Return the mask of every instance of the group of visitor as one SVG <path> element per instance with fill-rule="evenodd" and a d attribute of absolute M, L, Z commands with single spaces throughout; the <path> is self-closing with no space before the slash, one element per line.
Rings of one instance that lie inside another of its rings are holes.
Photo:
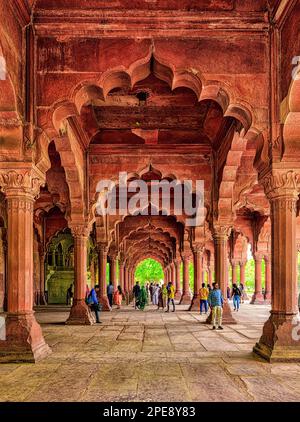
<path fill-rule="evenodd" d="M 136 282 L 135 286 L 133 288 L 134 305 L 135 309 L 144 310 L 146 305 L 148 305 L 151 303 L 156 306 L 159 311 L 160 307 L 163 310 L 167 310 L 164 312 L 170 312 L 170 305 L 172 304 L 173 309 L 172 312 L 175 312 L 176 309 L 175 304 L 175 288 L 173 282 L 165 283 L 161 284 L 157 283 L 152 283 L 140 286 L 140 282 Z"/>
<path fill-rule="evenodd" d="M 120 285 L 118 285 L 117 289 L 115 289 L 112 282 L 111 281 L 107 287 L 107 295 L 110 307 L 112 310 L 113 304 L 117 305 L 117 309 L 120 309 L 122 304 L 123 297 L 123 293 L 122 289 Z"/>

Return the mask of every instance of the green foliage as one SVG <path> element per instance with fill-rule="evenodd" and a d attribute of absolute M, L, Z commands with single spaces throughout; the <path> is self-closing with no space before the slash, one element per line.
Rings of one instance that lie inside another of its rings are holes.
<path fill-rule="evenodd" d="M 135 280 L 139 281 L 143 284 L 147 282 L 157 282 L 164 279 L 164 275 L 162 267 L 160 263 L 150 258 L 141 262 L 138 266 L 135 273 Z"/>

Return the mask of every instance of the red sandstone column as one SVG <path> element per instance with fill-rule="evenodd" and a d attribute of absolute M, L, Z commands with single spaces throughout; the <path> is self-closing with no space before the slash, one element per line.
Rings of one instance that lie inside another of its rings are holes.
<path fill-rule="evenodd" d="M 191 303 L 191 298 L 192 300 L 191 294 L 189 280 L 189 262 L 190 256 L 188 255 L 183 255 L 183 291 L 181 299 L 180 304 L 186 305 L 190 305 Z"/>
<path fill-rule="evenodd" d="M 112 283 L 114 287 L 114 290 L 118 289 L 117 288 L 117 270 L 116 265 L 117 263 L 115 255 L 110 258 L 110 280 Z"/>
<path fill-rule="evenodd" d="M 195 245 L 194 250 L 193 248 L 194 264 L 194 293 L 191 305 L 189 309 L 191 311 L 200 311 L 200 299 L 199 292 L 203 280 L 201 276 L 202 274 L 202 265 L 203 251 L 203 247 L 200 245 Z"/>
<path fill-rule="evenodd" d="M 0 174 L 0 184 L 6 195 L 7 202 L 8 234 L 8 281 L 7 285 L 8 295 L 8 313 L 6 319 L 6 340 L 0 342 L 0 362 L 35 362 L 47 356 L 52 351 L 45 342 L 40 325 L 36 321 L 33 310 L 33 213 L 34 199 L 38 194 L 41 183 L 38 172 L 29 167 L 15 171 L 8 171 L 4 174 Z"/>
<path fill-rule="evenodd" d="M 245 274 L 246 270 L 246 262 L 245 261 L 241 262 L 240 263 L 240 283 L 243 284 L 244 288 L 244 294 L 243 292 L 244 300 L 248 300 L 249 299 L 247 294 L 246 283 L 246 278 Z"/>
<path fill-rule="evenodd" d="M 175 281 L 176 287 L 175 300 L 180 301 L 181 299 L 182 294 L 181 283 L 181 261 L 180 259 L 176 259 L 174 262 L 175 272 Z"/>
<path fill-rule="evenodd" d="M 124 265 L 124 261 L 120 259 L 119 264 L 119 283 L 121 287 L 123 292 L 124 292 Z"/>
<path fill-rule="evenodd" d="M 240 262 L 240 283 L 242 283 L 244 287 L 244 290 L 246 286 L 245 285 L 246 280 L 245 278 L 246 262 Z"/>
<path fill-rule="evenodd" d="M 271 302 L 271 261 L 270 257 L 265 257 L 265 295 L 264 300 L 265 298 L 265 303 L 270 304 Z"/>
<path fill-rule="evenodd" d="M 233 260 L 231 261 L 232 271 L 232 284 L 237 284 L 237 261 Z"/>
<path fill-rule="evenodd" d="M 293 171 L 279 170 L 272 170 L 272 173 L 262 180 L 267 195 L 270 201 L 271 207 L 272 241 L 272 265 L 271 269 L 272 287 L 272 308 L 269 320 L 265 323 L 262 336 L 253 351 L 270 361 L 300 361 L 300 347 L 297 293 L 297 274 L 296 221 L 299 179 L 299 175 Z"/>
<path fill-rule="evenodd" d="M 264 297 L 262 293 L 262 281 L 261 277 L 262 273 L 262 255 L 258 253 L 256 253 L 254 257 L 255 263 L 255 291 L 253 296 L 251 300 L 251 304 L 263 304 L 264 302 Z"/>
<path fill-rule="evenodd" d="M 126 304 L 128 305 L 129 303 L 129 272 L 127 267 L 125 264 L 124 271 L 124 288 Z"/>
<path fill-rule="evenodd" d="M 46 305 L 45 290 L 45 260 L 46 254 L 45 252 L 41 247 L 39 251 L 40 267 L 40 290 L 39 305 Z"/>
<path fill-rule="evenodd" d="M 74 288 L 74 296 L 73 303 L 68 320 L 67 320 L 66 324 L 71 325 L 93 325 L 93 320 L 90 309 L 85 302 L 87 278 L 87 246 L 89 230 L 85 225 L 77 225 L 75 226 L 71 226 L 71 230 L 74 238 Z"/>
<path fill-rule="evenodd" d="M 171 280 L 174 284 L 175 290 L 176 288 L 176 273 L 175 266 L 174 262 L 171 262 L 170 266 L 171 276 Z"/>
<path fill-rule="evenodd" d="M 214 267 L 211 263 L 209 266 L 208 273 L 208 283 L 211 287 L 214 281 L 213 280 Z"/>
<path fill-rule="evenodd" d="M 102 306 L 102 311 L 109 311 L 111 310 L 108 299 L 107 294 L 107 283 L 106 278 L 107 270 L 106 272 L 107 262 L 107 257 L 108 249 L 107 245 L 103 243 L 99 243 L 98 245 L 99 267 L 99 279 L 100 295 L 99 300 Z"/>
<path fill-rule="evenodd" d="M 225 226 L 215 226 L 214 229 L 213 235 L 215 250 L 215 282 L 218 283 L 221 290 L 223 294 L 224 301 L 223 312 L 223 324 L 235 324 L 236 322 L 232 316 L 231 309 L 228 303 L 227 298 L 227 275 L 228 271 L 227 264 L 228 258 L 227 251 L 228 237 L 230 233 L 230 228 Z M 206 322 L 211 323 L 211 312 Z"/>
<path fill-rule="evenodd" d="M 91 288 L 94 288 L 96 283 L 95 282 L 95 269 L 94 258 L 92 258 L 91 265 L 90 265 L 91 281 Z"/>

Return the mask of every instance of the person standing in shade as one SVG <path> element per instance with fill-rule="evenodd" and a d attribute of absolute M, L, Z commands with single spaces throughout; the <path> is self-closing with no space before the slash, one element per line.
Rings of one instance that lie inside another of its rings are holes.
<path fill-rule="evenodd" d="M 170 310 L 170 303 L 172 303 L 173 307 L 173 311 L 171 312 L 175 312 L 175 288 L 173 284 L 173 282 L 169 282 L 167 287 L 168 295 L 167 311 L 165 312 L 169 312 Z"/>
<path fill-rule="evenodd" d="M 153 305 L 154 305 L 158 306 L 159 292 L 159 285 L 157 284 L 153 286 L 153 292 L 152 301 Z"/>
<path fill-rule="evenodd" d="M 203 309 L 203 307 L 205 312 L 207 315 L 208 309 L 208 299 L 209 291 L 207 287 L 205 286 L 205 282 L 204 284 L 203 282 L 202 287 L 199 291 L 200 303 L 200 314 L 202 315 Z"/>
<path fill-rule="evenodd" d="M 163 309 L 166 308 L 168 300 L 168 292 L 167 285 L 165 282 L 162 287 L 162 297 L 163 305 Z"/>
<path fill-rule="evenodd" d="M 140 290 L 140 291 L 137 302 L 137 306 L 140 310 L 144 310 L 146 305 L 147 305 L 148 299 L 146 289 L 143 285 Z"/>
<path fill-rule="evenodd" d="M 118 310 L 119 308 L 120 310 L 122 303 L 123 294 L 121 286 L 118 286 L 117 290 L 114 293 L 114 302 L 117 306 Z"/>
<path fill-rule="evenodd" d="M 73 284 L 71 284 L 69 288 L 67 290 L 67 299 L 66 304 L 71 306 L 73 305 Z"/>
<path fill-rule="evenodd" d="M 234 311 L 239 311 L 240 305 L 241 296 L 241 292 L 237 285 L 237 284 L 234 283 L 233 285 L 231 297 L 233 298 Z"/>
<path fill-rule="evenodd" d="M 141 289 L 138 280 L 133 288 L 133 292 L 134 304 L 135 309 L 137 309 L 137 303 L 140 292 Z"/>
<path fill-rule="evenodd" d="M 107 295 L 109 302 L 111 309 L 113 305 L 113 303 L 114 287 L 112 282 L 111 281 L 107 287 Z"/>
<path fill-rule="evenodd" d="M 213 329 L 214 331 L 217 327 L 219 330 L 223 330 L 222 323 L 223 306 L 224 302 L 223 296 L 218 284 L 219 283 L 213 283 L 213 289 L 209 294 L 208 298 L 208 302 L 212 310 L 212 320 Z"/>

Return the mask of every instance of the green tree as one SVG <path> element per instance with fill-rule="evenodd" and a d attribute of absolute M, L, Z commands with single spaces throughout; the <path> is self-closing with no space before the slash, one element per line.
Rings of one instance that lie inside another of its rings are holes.
<path fill-rule="evenodd" d="M 153 259 L 149 258 L 140 263 L 137 267 L 135 273 L 135 279 L 143 284 L 149 281 L 157 282 L 160 280 L 164 279 L 164 275 L 163 270 L 161 264 Z"/>

